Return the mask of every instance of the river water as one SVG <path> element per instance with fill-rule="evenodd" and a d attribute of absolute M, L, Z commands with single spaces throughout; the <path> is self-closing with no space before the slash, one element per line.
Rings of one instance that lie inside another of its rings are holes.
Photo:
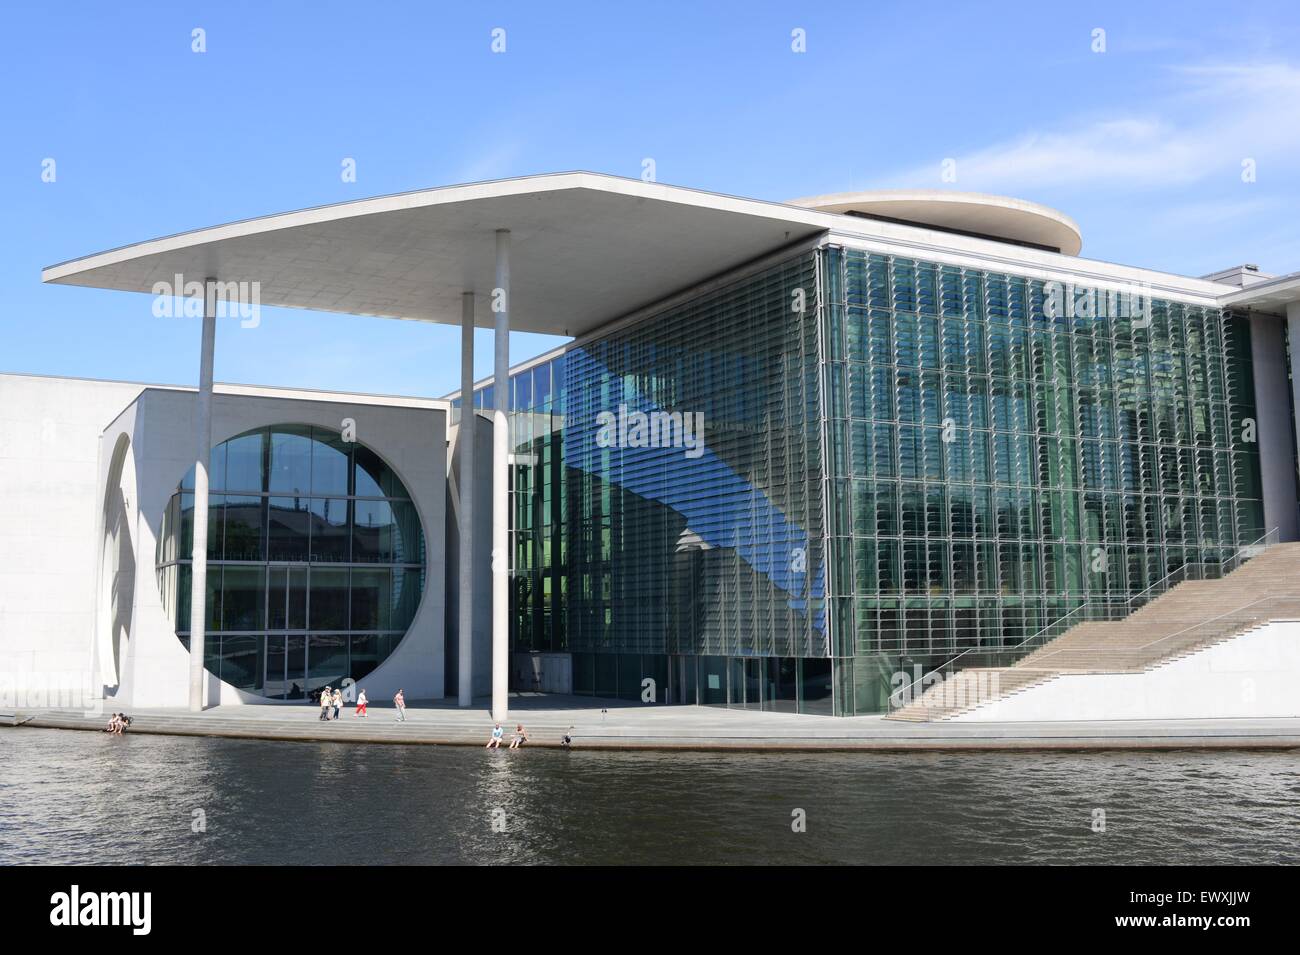
<path fill-rule="evenodd" d="M 31 863 L 315 863 L 327 858 L 339 864 L 419 863 L 766 864 L 867 863 L 1251 864 L 1300 862 L 1300 755 L 1295 752 L 814 754 L 601 752 L 277 742 L 93 733 L 25 728 L 0 730 L 0 864 Z"/>

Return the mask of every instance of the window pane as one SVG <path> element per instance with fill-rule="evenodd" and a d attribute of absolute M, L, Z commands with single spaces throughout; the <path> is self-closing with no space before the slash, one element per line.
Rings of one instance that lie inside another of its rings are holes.
<path fill-rule="evenodd" d="M 340 562 L 349 560 L 350 548 L 348 529 L 349 502 L 341 497 L 310 500 L 311 520 L 311 561 L 316 562 Z"/>
<path fill-rule="evenodd" d="M 273 634 L 266 637 L 266 654 L 264 696 L 275 699 L 285 699 L 290 685 L 284 680 L 286 659 L 285 646 L 286 636 Z"/>
<path fill-rule="evenodd" d="M 305 629 L 307 625 L 307 606 L 308 572 L 306 567 L 294 567 L 289 569 L 286 628 L 292 630 Z"/>
<path fill-rule="evenodd" d="M 340 435 L 320 428 L 313 428 L 312 435 L 311 454 L 312 458 L 311 487 L 314 495 L 349 495 L 349 478 L 352 445 L 344 443 Z"/>
<path fill-rule="evenodd" d="M 267 616 L 267 628 L 276 630 L 287 629 L 286 596 L 288 570 L 283 567 L 271 567 L 268 571 L 267 600 L 268 609 Z"/>
<path fill-rule="evenodd" d="M 264 529 L 265 499 L 261 497 L 233 495 L 227 494 L 225 498 L 225 509 L 224 554 L 226 560 L 248 561 L 265 559 L 265 538 Z"/>
<path fill-rule="evenodd" d="M 345 635 L 313 635 L 309 637 L 308 652 L 308 685 L 310 689 L 319 689 L 326 685 L 338 687 L 344 676 L 348 675 L 348 656 L 349 638 Z"/>
<path fill-rule="evenodd" d="M 351 580 L 351 629 L 356 630 L 381 630 L 394 629 L 390 623 L 393 593 L 392 588 L 392 571 L 386 569 L 353 569 Z"/>
<path fill-rule="evenodd" d="M 351 640 L 351 650 L 350 667 L 353 680 L 360 681 L 377 667 L 382 659 L 380 642 L 383 638 L 377 635 L 352 635 Z"/>
<path fill-rule="evenodd" d="M 283 492 L 305 495 L 309 493 L 311 470 L 311 443 L 307 429 L 286 429 L 276 429 L 270 436 L 270 459 L 269 490 L 273 492 Z"/>
<path fill-rule="evenodd" d="M 309 625 L 313 630 L 346 630 L 348 626 L 348 570 L 312 567 L 310 573 L 311 590 L 310 594 Z"/>
<path fill-rule="evenodd" d="M 235 491 L 260 492 L 264 490 L 264 476 L 263 472 L 265 433 L 261 431 L 235 438 L 225 443 L 226 453 L 224 484 L 219 486 L 224 490 Z"/>
<path fill-rule="evenodd" d="M 260 566 L 225 565 L 223 569 L 223 600 L 222 629 L 228 631 L 261 630 L 265 627 L 264 612 L 265 580 L 265 568 Z"/>
<path fill-rule="evenodd" d="M 370 449 L 358 446 L 354 449 L 355 471 L 355 495 L 360 496 L 373 497 L 394 496 L 398 495 L 405 496 L 405 492 L 389 467 Z"/>
<path fill-rule="evenodd" d="M 414 568 L 395 568 L 391 571 L 393 580 L 389 624 L 390 629 L 403 631 L 409 627 L 418 608 L 422 589 L 423 570 Z"/>
<path fill-rule="evenodd" d="M 263 640 L 262 635 L 250 636 L 234 636 L 227 634 L 221 638 L 221 665 L 220 678 L 234 687 L 251 692 L 261 691 L 263 685 L 263 660 L 262 656 Z"/>
<path fill-rule="evenodd" d="M 356 562 L 393 562 L 396 549 L 397 531 L 394 521 L 392 505 L 386 501 L 356 500 L 355 507 L 352 560 Z"/>
<path fill-rule="evenodd" d="M 308 558 L 309 526 L 310 515 L 307 498 L 289 497 L 270 497 L 268 501 L 268 532 L 267 555 L 269 560 L 306 562 Z"/>
<path fill-rule="evenodd" d="M 304 699 L 306 692 L 306 636 L 300 636 L 290 635 L 285 638 L 286 648 L 286 670 L 285 679 L 288 686 L 286 697 L 290 699 Z"/>

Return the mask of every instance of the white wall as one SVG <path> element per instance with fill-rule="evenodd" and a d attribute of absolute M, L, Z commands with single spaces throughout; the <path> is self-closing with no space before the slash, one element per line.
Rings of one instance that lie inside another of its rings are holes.
<path fill-rule="evenodd" d="M 0 707 L 35 709 L 49 705 L 82 706 L 84 701 L 49 692 L 70 683 L 124 706 L 187 706 L 189 659 L 164 608 L 154 569 L 157 540 L 165 504 L 194 459 L 196 394 L 190 389 L 0 374 L 0 620 Z M 446 497 L 446 410 L 405 400 L 294 393 L 292 397 L 220 386 L 213 402 L 213 445 L 253 428 L 284 423 L 315 424 L 337 429 L 345 416 L 357 421 L 358 440 L 378 453 L 393 467 L 413 497 L 426 536 L 426 579 L 421 604 L 404 641 L 364 682 L 371 699 L 381 700 L 401 686 L 410 700 L 442 697 L 444 601 L 443 528 Z M 209 677 L 209 703 L 259 700 Z"/>
<path fill-rule="evenodd" d="M 1140 673 L 1062 675 L 1007 698 L 989 703 L 953 718 L 954 722 L 1019 722 L 1109 720 L 1154 720 L 1300 717 L 1300 621 L 1277 621 L 1186 657 Z"/>
<path fill-rule="evenodd" d="M 101 430 L 143 390 L 140 384 L 0 373 L 0 633 L 0 706 L 37 702 L 41 694 L 73 682 L 98 690 L 98 678 L 92 671 L 92 642 L 95 625 L 96 569 L 99 556 L 98 518 L 102 505 L 98 462 Z"/>
<path fill-rule="evenodd" d="M 279 424 L 313 424 L 338 430 L 344 417 L 356 421 L 358 441 L 378 453 L 397 472 L 419 511 L 426 537 L 426 577 L 420 606 L 401 645 L 363 681 L 371 699 L 383 700 L 402 687 L 408 700 L 442 698 L 443 681 L 444 569 L 442 543 L 446 489 L 445 412 L 438 410 L 217 393 L 212 401 L 213 446 L 254 428 Z M 168 499 L 194 461 L 193 435 L 197 400 L 194 392 L 151 388 L 104 433 L 104 447 L 116 447 L 124 434 L 130 439 L 138 482 L 136 493 L 139 504 L 136 535 L 136 584 L 131 639 L 115 700 L 129 706 L 178 707 L 188 704 L 188 654 L 176 637 L 173 622 L 164 609 L 153 568 L 160 523 Z M 263 701 L 209 676 L 207 702 L 229 704 Z M 96 645 L 105 648 L 109 643 L 101 636 Z"/>

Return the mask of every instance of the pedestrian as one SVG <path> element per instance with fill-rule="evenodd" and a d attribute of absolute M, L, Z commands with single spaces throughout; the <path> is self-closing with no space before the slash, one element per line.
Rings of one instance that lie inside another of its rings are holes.
<path fill-rule="evenodd" d="M 342 703 L 342 693 L 340 689 L 335 688 L 332 695 L 333 719 L 337 721 L 340 717 Z"/>
<path fill-rule="evenodd" d="M 499 748 L 503 738 L 504 732 L 501 724 L 497 722 L 493 730 L 490 738 L 485 748 L 492 749 Z"/>
<path fill-rule="evenodd" d="M 366 717 L 368 700 L 364 688 L 362 688 L 359 693 L 356 704 L 354 716 L 361 717 Z"/>
<path fill-rule="evenodd" d="M 330 720 L 330 711 L 332 704 L 332 696 L 330 687 L 326 686 L 321 692 L 319 699 L 321 709 L 319 719 L 325 721 Z"/>
<path fill-rule="evenodd" d="M 397 721 L 405 721 L 405 701 L 403 691 L 400 687 L 393 699 L 397 712 Z"/>
<path fill-rule="evenodd" d="M 526 733 L 521 723 L 516 726 L 516 731 L 509 746 L 510 749 L 519 748 L 527 739 Z"/>

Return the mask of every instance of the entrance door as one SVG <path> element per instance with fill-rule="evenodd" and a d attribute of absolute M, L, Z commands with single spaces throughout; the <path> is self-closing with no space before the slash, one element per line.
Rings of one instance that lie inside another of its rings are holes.
<path fill-rule="evenodd" d="M 308 610 L 308 571 L 305 564 L 273 563 L 267 566 L 267 597 L 266 626 L 269 631 L 282 631 L 267 635 L 266 649 L 265 695 L 271 698 L 302 699 L 305 695 L 305 634 Z"/>

